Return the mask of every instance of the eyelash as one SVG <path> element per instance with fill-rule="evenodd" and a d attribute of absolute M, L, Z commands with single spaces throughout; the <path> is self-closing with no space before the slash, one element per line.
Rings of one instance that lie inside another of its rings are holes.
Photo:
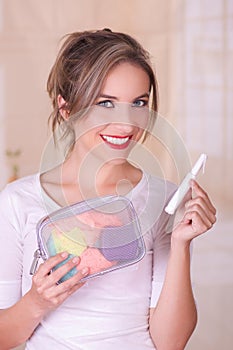
<path fill-rule="evenodd" d="M 144 107 L 148 105 L 148 101 L 146 100 L 141 99 L 134 101 L 133 104 L 135 107 Z M 139 106 L 135 104 L 139 102 L 143 104 Z"/>
<path fill-rule="evenodd" d="M 107 108 L 113 108 L 114 106 L 113 102 L 109 100 L 104 100 L 99 102 L 98 101 L 97 105 L 100 106 Z M 110 104 L 110 106 L 108 105 L 106 104 Z"/>
<path fill-rule="evenodd" d="M 114 108 L 114 103 L 110 100 L 105 100 L 98 102 L 97 105 L 100 106 L 107 108 Z M 148 105 L 148 101 L 146 100 L 140 99 L 135 101 L 134 101 L 132 105 L 134 106 L 132 107 L 140 107 L 138 108 L 144 107 Z M 140 103 L 140 105 L 137 104 Z"/>

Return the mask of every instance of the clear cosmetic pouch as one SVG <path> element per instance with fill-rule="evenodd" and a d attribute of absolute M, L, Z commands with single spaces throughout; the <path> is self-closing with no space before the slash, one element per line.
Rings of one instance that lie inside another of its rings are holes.
<path fill-rule="evenodd" d="M 62 282 L 73 276 L 79 270 L 86 266 L 89 268 L 89 274 L 81 281 L 129 266 L 141 260 L 145 254 L 145 246 L 136 212 L 131 202 L 128 198 L 121 196 L 106 196 L 87 200 L 60 209 L 45 217 L 37 224 L 37 234 L 38 248 L 34 254 L 34 259 L 32 264 L 30 274 L 35 273 L 39 259 L 42 258 L 44 261 L 60 252 L 67 251 L 69 255 L 67 259 L 61 263 L 55 266 L 54 270 L 75 256 L 79 256 L 81 258 L 79 265 L 68 272 L 59 282 Z"/>

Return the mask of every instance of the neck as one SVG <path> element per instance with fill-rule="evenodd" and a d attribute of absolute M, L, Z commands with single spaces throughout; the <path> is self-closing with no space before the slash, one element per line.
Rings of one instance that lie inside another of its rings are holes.
<path fill-rule="evenodd" d="M 68 184 L 78 185 L 83 197 L 94 197 L 109 194 L 118 194 L 123 195 L 129 192 L 141 179 L 141 171 L 135 167 L 126 160 L 112 160 L 103 164 L 103 161 L 90 154 L 88 156 L 81 159 L 75 152 L 72 152 L 68 159 L 64 162 L 62 169 L 62 182 Z"/>

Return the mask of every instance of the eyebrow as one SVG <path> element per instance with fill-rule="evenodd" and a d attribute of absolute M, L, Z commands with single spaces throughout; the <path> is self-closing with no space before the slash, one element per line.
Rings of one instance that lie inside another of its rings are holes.
<path fill-rule="evenodd" d="M 106 98 L 115 100 L 119 100 L 118 99 L 117 97 L 105 94 L 102 94 L 98 97 L 101 98 Z M 133 99 L 134 100 L 136 100 L 142 98 L 149 98 L 149 93 L 145 93 Z"/>

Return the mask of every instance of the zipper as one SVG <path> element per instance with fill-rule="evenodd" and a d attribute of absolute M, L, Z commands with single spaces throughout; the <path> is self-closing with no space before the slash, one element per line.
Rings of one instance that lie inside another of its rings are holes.
<path fill-rule="evenodd" d="M 39 249 L 38 249 L 34 252 L 34 256 L 31 266 L 30 271 L 30 275 L 34 275 L 35 271 L 36 272 L 39 260 L 41 258 L 41 254 Z"/>

